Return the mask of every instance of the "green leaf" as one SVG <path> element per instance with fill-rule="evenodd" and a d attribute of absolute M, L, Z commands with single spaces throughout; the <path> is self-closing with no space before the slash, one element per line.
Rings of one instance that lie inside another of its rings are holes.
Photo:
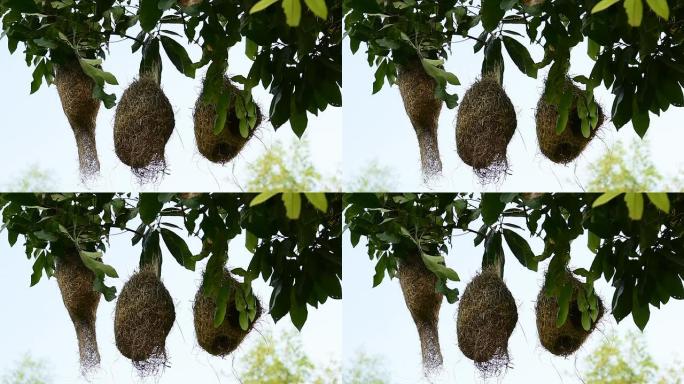
<path fill-rule="evenodd" d="M 327 19 L 328 15 L 328 11 L 325 0 L 304 0 L 308 8 L 317 16 L 323 19 Z"/>
<path fill-rule="evenodd" d="M 502 9 L 500 5 L 500 0 L 482 0 L 481 14 L 482 20 L 482 25 L 487 32 L 491 32 L 498 27 L 499 24 L 505 14 L 505 10 Z"/>
<path fill-rule="evenodd" d="M 40 37 L 42 38 L 35 39 L 32 41 L 36 44 L 42 47 L 46 48 L 53 49 L 57 48 L 57 44 L 53 41 L 45 38 L 46 37 Z"/>
<path fill-rule="evenodd" d="M 293 324 L 300 332 L 302 328 L 306 321 L 308 314 L 306 304 L 300 304 L 293 300 L 291 300 L 292 304 L 290 308 L 290 314 L 291 320 Z M 294 294 L 295 290 L 290 291 Z"/>
<path fill-rule="evenodd" d="M 161 235 L 164 242 L 172 255 L 180 265 L 192 271 L 195 269 L 195 262 L 193 259 L 193 255 L 185 241 L 180 236 L 168 229 L 162 227 L 161 231 Z"/>
<path fill-rule="evenodd" d="M 267 8 L 278 1 L 279 0 L 261 0 L 254 4 L 250 10 L 250 14 L 252 14 L 263 10 Z"/>
<path fill-rule="evenodd" d="M 505 207 L 505 203 L 501 201 L 499 194 L 495 193 L 486 193 L 482 195 L 482 199 L 480 204 L 480 208 L 484 224 L 490 226 L 500 219 L 499 218 Z"/>
<path fill-rule="evenodd" d="M 323 212 L 327 212 L 328 208 L 328 202 L 325 193 L 305 193 L 306 198 L 308 199 L 311 204 L 319 210 Z"/>
<path fill-rule="evenodd" d="M 147 193 L 141 193 L 140 196 L 139 202 L 138 204 L 140 217 L 144 224 L 150 225 L 158 216 L 163 204 L 159 200 L 157 197 L 157 194 Z"/>
<path fill-rule="evenodd" d="M 594 13 L 600 12 L 606 9 L 619 2 L 621 0 L 602 0 L 596 4 L 593 8 L 591 12 Z"/>
<path fill-rule="evenodd" d="M 161 42 L 164 49 L 171 62 L 178 70 L 180 72 L 191 78 L 195 78 L 195 67 L 184 47 L 173 39 L 166 36 L 161 36 Z"/>
<path fill-rule="evenodd" d="M 140 0 L 139 11 L 139 15 L 140 25 L 142 29 L 146 32 L 151 32 L 155 28 L 163 13 L 163 12 L 158 6 L 158 0 Z"/>
<path fill-rule="evenodd" d="M 657 15 L 666 20 L 668 20 L 670 15 L 670 10 L 668 5 L 667 0 L 646 0 L 649 6 Z"/>
<path fill-rule="evenodd" d="M 247 37 L 245 44 L 245 54 L 250 60 L 254 61 L 256 58 L 258 51 L 258 46 L 255 42 L 248 38 Z"/>
<path fill-rule="evenodd" d="M 644 204 L 643 195 L 640 193 L 626 193 L 624 199 L 626 203 L 627 207 L 629 211 L 629 217 L 633 220 L 641 220 L 643 214 L 644 208 Z"/>
<path fill-rule="evenodd" d="M 670 201 L 667 193 L 647 193 L 647 196 L 649 199 L 657 208 L 666 213 L 670 213 Z"/>
<path fill-rule="evenodd" d="M 56 235 L 52 233 L 48 232 L 44 230 L 40 230 L 33 233 L 33 235 L 37 237 L 38 239 L 48 241 L 55 241 L 59 239 L 60 238 Z"/>
<path fill-rule="evenodd" d="M 252 207 L 263 203 L 279 193 L 280 192 L 263 192 L 255 197 L 250 203 L 250 207 Z"/>
<path fill-rule="evenodd" d="M 632 289 L 633 296 L 632 307 L 632 316 L 635 323 L 642 332 L 649 321 L 650 313 L 649 306 L 648 302 L 642 304 L 638 298 L 638 289 Z"/>
<path fill-rule="evenodd" d="M 258 243 L 258 239 L 257 236 L 252 233 L 251 231 L 247 230 L 246 233 L 245 247 L 250 253 L 255 254 Z"/>
<path fill-rule="evenodd" d="M 605 204 L 609 202 L 616 197 L 622 194 L 624 192 L 607 192 L 603 194 L 593 202 L 592 207 L 595 208 Z"/>
<path fill-rule="evenodd" d="M 229 302 L 230 295 L 231 289 L 230 285 L 226 284 L 226 285 L 221 286 L 216 298 L 216 305 L 214 315 L 213 324 L 216 329 L 224 322 L 225 316 Z"/>
<path fill-rule="evenodd" d="M 558 298 L 558 310 L 556 322 L 556 326 L 559 328 L 566 322 L 569 311 L 572 294 L 573 289 L 571 284 L 565 284 L 562 288 L 560 294 Z"/>
<path fill-rule="evenodd" d="M 526 47 L 522 44 L 513 38 L 508 36 L 503 36 L 504 45 L 509 55 L 515 64 L 519 69 L 522 72 L 533 78 L 537 78 L 537 69 L 535 63 Z"/>
<path fill-rule="evenodd" d="M 590 251 L 595 254 L 597 253 L 600 245 L 601 240 L 596 234 L 591 231 L 588 231 L 588 247 Z"/>
<path fill-rule="evenodd" d="M 301 0 L 282 0 L 282 7 L 285 13 L 286 17 L 286 21 L 289 26 L 294 27 L 299 26 L 301 18 Z"/>
<path fill-rule="evenodd" d="M 573 99 L 573 96 L 571 92 L 564 92 L 560 97 L 560 102 L 558 108 L 558 115 L 556 127 L 556 133 L 561 134 L 567 127 Z"/>
<path fill-rule="evenodd" d="M 286 192 L 282 194 L 282 199 L 284 203 L 286 210 L 286 214 L 288 218 L 294 220 L 299 219 L 301 212 L 301 195 L 298 193 L 294 193 Z"/>
<path fill-rule="evenodd" d="M 528 243 L 522 236 L 510 229 L 504 228 L 503 231 L 503 235 L 506 242 L 514 255 L 523 266 L 533 271 L 537 271 L 537 262 L 535 259 L 535 255 Z"/>
<path fill-rule="evenodd" d="M 79 59 L 80 65 L 85 74 L 92 78 L 96 83 L 102 86 L 106 83 L 113 85 L 118 85 L 118 82 L 114 75 L 101 69 L 96 67 L 84 59 Z"/>
<path fill-rule="evenodd" d="M 103 274 L 110 277 L 114 278 L 118 278 L 118 274 L 114 268 L 99 261 L 103 256 L 101 252 L 94 252 L 80 251 L 80 256 L 85 266 L 94 272 Z"/>
<path fill-rule="evenodd" d="M 447 267 L 444 263 L 444 257 L 440 256 L 433 256 L 422 253 L 421 257 L 426 267 L 436 275 L 442 279 L 446 279 L 454 281 L 460 281 L 458 274 L 452 269 Z"/>
<path fill-rule="evenodd" d="M 643 18 L 643 5 L 642 0 L 624 0 L 624 6 L 627 13 L 628 18 L 628 22 L 631 26 L 636 27 L 640 26 Z"/>

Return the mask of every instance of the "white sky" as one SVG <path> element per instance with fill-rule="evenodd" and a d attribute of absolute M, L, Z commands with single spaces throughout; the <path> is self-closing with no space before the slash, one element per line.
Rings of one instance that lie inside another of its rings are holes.
<path fill-rule="evenodd" d="M 36 286 L 29 288 L 32 262 L 26 260 L 21 240 L 12 248 L 8 247 L 6 231 L 0 234 L 0 252 L 5 263 L 0 271 L 0 302 L 4 307 L 0 322 L 0 375 L 13 367 L 23 353 L 30 352 L 33 357 L 46 359 L 53 375 L 53 383 L 88 383 L 79 375 L 78 350 L 75 333 L 67 312 L 63 305 L 56 280 L 43 278 Z M 233 371 L 240 365 L 248 348 L 259 340 L 259 334 L 273 329 L 275 336 L 281 332 L 294 329 L 288 315 L 274 326 L 270 317 L 264 316 L 238 351 L 225 359 L 214 357 L 203 351 L 196 342 L 192 314 L 192 303 L 201 279 L 204 262 L 192 272 L 180 267 L 162 245 L 164 256 L 162 279 L 175 302 L 176 322 L 167 340 L 167 346 L 171 367 L 166 369 L 161 376 L 149 378 L 143 382 L 163 383 L 239 383 Z M 342 303 L 338 300 L 329 300 L 317 310 L 309 307 L 309 316 L 301 334 L 305 351 L 317 365 L 327 366 L 333 361 L 340 362 L 342 346 Z M 113 322 L 115 303 L 102 299 L 98 309 L 97 330 L 99 347 L 102 359 L 101 370 L 92 377 L 92 383 L 117 383 L 142 382 L 128 359 L 121 355 L 114 345 Z M 111 249 L 105 254 L 105 262 L 114 266 L 119 273 L 120 279 L 108 279 L 119 291 L 137 267 L 141 246 L 131 247 L 129 234 L 112 237 Z M 229 266 L 247 268 L 251 255 L 244 248 L 244 236 L 239 236 L 230 243 Z M 264 305 L 268 306 L 271 288 L 261 280 L 256 280 L 252 286 Z M 200 240 L 192 239 L 188 243 L 193 254 L 202 249 Z"/>
<path fill-rule="evenodd" d="M 6 47 L 7 43 L 4 38 L 0 43 L 0 61 L 3 69 L 0 73 L 0 114 L 2 121 L 3 138 L 0 142 L 0 161 L 6 171 L 0 174 L 0 185 L 13 184 L 32 164 L 48 171 L 57 183 L 55 189 L 70 191 L 88 189 L 96 191 L 141 190 L 136 179 L 125 165 L 119 161 L 114 152 L 112 129 L 115 109 L 108 110 L 102 105 L 97 120 L 97 144 L 101 165 L 101 177 L 86 186 L 81 184 L 78 172 L 78 159 L 74 137 L 62 110 L 56 88 L 43 86 L 35 95 L 29 95 L 32 70 L 25 65 L 22 45 L 11 57 Z M 259 132 L 237 159 L 225 166 L 215 165 L 200 155 L 196 148 L 193 127 L 192 113 L 206 68 L 198 72 L 194 80 L 179 73 L 162 51 L 163 64 L 162 87 L 174 108 L 176 123 L 175 131 L 166 147 L 167 163 L 170 173 L 158 185 L 150 184 L 142 186 L 142 190 L 174 191 L 241 191 L 235 181 L 244 187 L 250 178 L 246 166 L 255 160 L 277 140 L 288 142 L 297 137 L 287 124 L 275 131 L 266 121 Z M 310 115 L 307 131 L 312 161 L 323 175 L 331 176 L 338 175 L 341 164 L 342 109 L 330 107 L 317 117 Z M 104 69 L 116 74 L 119 86 L 109 86 L 105 89 L 120 98 L 124 90 L 137 76 L 141 53 L 130 54 L 130 42 L 112 44 L 111 56 L 104 64 Z M 231 50 L 229 75 L 248 74 L 251 63 L 244 55 L 244 44 L 239 44 Z M 260 86 L 254 89 L 254 98 L 267 114 L 272 96 Z M 194 46 L 188 51 L 194 62 L 200 58 L 201 51 Z"/>
<path fill-rule="evenodd" d="M 381 357 L 392 376 L 391 383 L 408 384 L 423 382 L 419 340 L 416 330 L 404 301 L 398 280 L 390 280 L 387 276 L 380 286 L 372 289 L 375 262 L 369 260 L 364 239 L 353 249 L 347 232 L 343 241 L 344 265 L 344 357 L 346 362 L 361 350 Z M 543 275 L 547 262 L 540 266 L 538 274 L 523 268 L 505 247 L 507 259 L 504 278 L 518 305 L 519 321 L 510 340 L 509 349 L 513 367 L 500 377 L 487 380 L 492 383 L 581 383 L 576 373 L 585 371 L 584 361 L 589 353 L 613 330 L 623 335 L 631 331 L 639 332 L 630 315 L 617 326 L 611 315 L 607 314 L 587 343 L 576 355 L 566 359 L 554 356 L 544 350 L 538 340 L 535 322 L 534 308 L 536 297 L 543 282 Z M 656 362 L 664 369 L 683 356 L 681 346 L 684 341 L 684 335 L 676 330 L 680 328 L 684 312 L 684 302 L 672 300 L 659 310 L 651 307 L 651 317 L 645 331 L 645 339 Z M 451 305 L 444 299 L 440 313 L 439 333 L 444 361 L 444 373 L 433 381 L 439 383 L 484 383 L 472 362 L 461 353 L 456 342 L 456 314 L 458 303 Z M 455 236 L 446 261 L 460 276 L 461 282 L 449 284 L 462 293 L 466 285 L 480 269 L 483 247 L 473 248 L 473 235 Z M 590 267 L 593 256 L 586 247 L 586 237 L 580 237 L 573 245 L 571 268 Z M 608 308 L 614 290 L 602 279 L 595 287 Z M 541 253 L 544 244 L 540 239 L 529 241 L 535 254 Z M 481 223 L 473 223 L 472 227 L 478 228 Z"/>
<path fill-rule="evenodd" d="M 438 136 L 443 168 L 443 177 L 424 185 L 420 171 L 420 159 L 416 136 L 407 116 L 397 87 L 389 87 L 387 83 L 379 93 L 372 95 L 375 68 L 369 67 L 365 52 L 367 47 L 363 44 L 354 56 L 349 49 L 349 39 L 345 39 L 343 51 L 344 65 L 344 107 L 346 112 L 344 122 L 344 157 L 343 172 L 350 175 L 376 158 L 380 165 L 394 169 L 402 177 L 395 180 L 396 190 L 403 191 L 550 191 L 581 191 L 588 181 L 587 167 L 603 154 L 618 140 L 627 143 L 638 137 L 629 124 L 617 132 L 612 124 L 606 124 L 600 134 L 576 162 L 568 166 L 556 165 L 544 157 L 538 149 L 535 129 L 534 112 L 548 68 L 540 73 L 536 80 L 520 73 L 504 51 L 506 69 L 503 86 L 517 110 L 518 128 L 507 150 L 512 173 L 501 184 L 490 184 L 483 188 L 469 166 L 462 162 L 456 152 L 454 123 L 457 109 L 450 110 L 444 106 L 440 115 Z M 646 136 L 651 152 L 651 159 L 661 173 L 669 177 L 678 173 L 684 161 L 679 145 L 684 139 L 684 133 L 679 124 L 684 115 L 683 109 L 672 108 L 660 117 L 651 115 L 651 125 Z M 450 59 L 445 65 L 446 69 L 456 74 L 462 85 L 457 87 L 450 86 L 450 93 L 456 92 L 460 98 L 480 74 L 483 53 L 473 54 L 471 41 L 453 44 Z M 585 46 L 578 46 L 573 52 L 571 75 L 589 74 L 594 63 L 587 57 Z M 609 117 L 613 101 L 613 95 L 601 87 L 594 93 Z M 536 46 L 530 52 L 537 63 L 543 55 L 542 49 Z"/>

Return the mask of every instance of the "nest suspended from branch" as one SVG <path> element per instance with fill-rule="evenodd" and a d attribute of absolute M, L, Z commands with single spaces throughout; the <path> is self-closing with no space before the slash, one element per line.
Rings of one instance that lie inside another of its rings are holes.
<path fill-rule="evenodd" d="M 423 176 L 428 179 L 440 174 L 442 169 L 437 136 L 439 116 L 443 105 L 443 101 L 435 97 L 436 81 L 426 73 L 420 61 L 416 59 L 411 61 L 406 65 L 400 66 L 397 81 L 406 112 L 417 135 L 420 151 Z"/>
<path fill-rule="evenodd" d="M 231 284 L 231 290 L 224 321 L 219 327 L 214 327 L 214 315 L 216 311 L 216 304 L 215 299 L 205 296 L 202 285 L 197 291 L 193 308 L 195 330 L 198 343 L 203 349 L 212 355 L 217 356 L 227 356 L 238 348 L 253 328 L 262 313 L 262 306 L 258 299 L 256 301 L 256 315 L 254 321 L 250 322 L 247 330 L 242 329 L 239 322 L 239 313 L 235 306 L 235 294 L 238 283 L 231 275 L 226 269 L 224 272 L 224 283 Z"/>
<path fill-rule="evenodd" d="M 477 274 L 466 287 L 460 300 L 457 317 L 457 334 L 459 347 L 465 356 L 474 361 L 475 365 L 485 377 L 497 375 L 509 366 L 508 341 L 517 323 L 518 316 L 516 303 L 509 289 L 494 268 L 490 267 Z"/>
<path fill-rule="evenodd" d="M 231 101 L 228 107 L 228 115 L 223 129 L 218 135 L 214 134 L 214 127 L 217 115 L 215 105 L 204 101 L 205 90 L 204 87 L 195 105 L 194 118 L 194 129 L 197 146 L 200 153 L 209 160 L 215 163 L 224 164 L 231 161 L 243 150 L 245 146 L 254 135 L 255 131 L 260 125 L 263 117 L 259 106 L 256 106 L 256 121 L 254 129 L 250 129 L 246 138 L 241 135 L 240 128 L 240 121 L 237 116 L 235 109 L 235 98 L 239 96 L 239 89 L 232 83 L 228 77 L 224 77 L 224 91 L 231 93 Z"/>
<path fill-rule="evenodd" d="M 570 92 L 574 97 L 565 128 L 560 135 L 556 131 L 558 116 L 558 107 L 547 102 L 546 97 L 546 90 L 539 99 L 536 112 L 536 128 L 538 141 L 541 153 L 550 160 L 559 164 L 567 164 L 577 159 L 596 135 L 603 124 L 605 118 L 602 107 L 598 104 L 598 122 L 596 127 L 590 130 L 590 137 L 585 137 L 582 132 L 582 122 L 578 115 L 577 108 L 577 99 L 585 93 L 569 79 L 565 80 L 563 92 Z"/>
<path fill-rule="evenodd" d="M 142 376 L 153 375 L 157 373 L 159 369 L 165 366 L 167 361 L 166 344 L 166 339 L 175 321 L 175 310 L 173 301 L 168 291 L 157 275 L 155 267 L 146 266 L 130 278 L 123 288 L 116 303 L 114 328 L 116 346 L 123 355 L 131 360 L 134 366 Z"/>
<path fill-rule="evenodd" d="M 81 369 L 84 374 L 88 372 L 99 365 L 100 359 L 96 334 L 96 315 L 101 296 L 101 293 L 94 290 L 93 285 L 95 278 L 95 274 L 83 264 L 76 250 L 72 250 L 63 256 L 56 259 L 55 275 L 62 297 L 65 306 L 73 323 L 77 337 L 78 343 Z"/>
<path fill-rule="evenodd" d="M 495 182 L 505 175 L 508 170 L 507 149 L 517 127 L 517 120 L 514 106 L 494 74 L 490 74 L 475 82 L 465 94 L 458 109 L 456 124 L 457 153 L 466 164 L 472 167 L 475 173 L 480 179 L 482 183 Z"/>
<path fill-rule="evenodd" d="M 423 365 L 426 375 L 429 376 L 441 367 L 443 362 L 439 341 L 438 326 L 439 312 L 443 298 L 443 294 L 436 292 L 437 277 L 427 269 L 419 255 L 410 255 L 400 262 L 398 269 L 398 276 L 405 301 L 418 331 L 421 347 Z"/>
<path fill-rule="evenodd" d="M 115 151 L 120 160 L 131 168 L 134 174 L 143 182 L 154 180 L 166 169 L 165 147 L 175 127 L 175 121 L 172 107 L 168 99 L 160 87 L 156 78 L 150 74 L 145 74 L 131 84 L 124 93 L 117 107 L 114 126 L 114 135 Z"/>
<path fill-rule="evenodd" d="M 93 89 L 96 83 L 84 73 L 78 61 L 74 59 L 69 61 L 65 64 L 56 66 L 56 72 L 54 80 L 61 102 L 62 107 L 74 134 L 77 144 L 81 176 L 85 180 L 91 179 L 99 173 L 100 166 L 97 151 L 95 134 L 97 117 L 101 102 L 93 97 Z"/>
<path fill-rule="evenodd" d="M 566 357 L 575 353 L 582 346 L 589 336 L 595 329 L 598 322 L 602 317 L 604 313 L 604 307 L 600 298 L 598 298 L 598 316 L 596 321 L 592 323 L 589 330 L 585 330 L 582 324 L 582 313 L 580 310 L 577 299 L 578 291 L 583 288 L 583 284 L 568 271 L 564 274 L 567 284 L 571 284 L 573 291 L 570 303 L 569 311 L 565 322 L 561 327 L 557 327 L 556 322 L 559 308 L 558 301 L 555 297 L 549 297 L 545 294 L 546 284 L 538 294 L 536 308 L 536 323 L 540 341 L 543 347 L 554 355 Z"/>

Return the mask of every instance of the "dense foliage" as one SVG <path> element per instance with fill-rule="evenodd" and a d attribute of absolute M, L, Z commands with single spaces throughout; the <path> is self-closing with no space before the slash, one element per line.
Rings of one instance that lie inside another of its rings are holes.
<path fill-rule="evenodd" d="M 162 253 L 162 242 L 175 262 L 192 271 L 198 261 L 208 259 L 205 274 L 205 292 L 224 304 L 230 295 L 229 285 L 222 285 L 223 270 L 229 257 L 229 242 L 241 233 L 247 234 L 245 246 L 253 255 L 248 267 L 231 269 L 232 273 L 243 277 L 240 287 L 244 300 L 236 300 L 235 304 L 245 328 L 248 316 L 254 316 L 251 282 L 261 277 L 273 287 L 269 305 L 270 315 L 276 321 L 288 314 L 299 329 L 304 325 L 308 314 L 307 304 L 316 307 L 331 298 L 341 299 L 341 199 L 340 195 L 308 194 L 304 197 L 294 193 L 260 195 L 246 194 L 92 194 L 4 194 L 0 195 L 3 224 L 10 245 L 14 246 L 22 238 L 27 257 L 33 261 L 32 285 L 37 284 L 43 275 L 53 276 L 56 258 L 64 256 L 67 249 L 76 247 L 84 264 L 96 274 L 94 289 L 101 291 L 107 300 L 114 300 L 116 289 L 106 285 L 106 278 L 118 278 L 117 271 L 106 263 L 110 236 L 117 230 L 130 234 L 132 245 L 140 248 L 139 265 L 151 263 L 162 265 L 167 253 Z M 191 251 L 184 238 L 201 238 L 203 246 L 201 250 Z M 224 320 L 226 304 L 214 316 L 218 325 Z"/>
<path fill-rule="evenodd" d="M 301 136 L 307 127 L 307 113 L 316 114 L 330 106 L 341 106 L 341 11 L 339 1 L 328 5 L 322 0 L 306 0 L 307 7 L 303 10 L 299 0 L 283 0 L 283 10 L 252 0 L 231 1 L 173 0 L 100 0 L 94 1 L 0 0 L 0 17 L 2 21 L 2 36 L 7 38 L 9 51 L 13 53 L 23 43 L 26 63 L 34 68 L 31 92 L 37 91 L 43 81 L 52 84 L 55 66 L 77 59 L 86 74 L 97 82 L 93 95 L 110 108 L 116 104 L 116 97 L 105 92 L 105 84 L 118 84 L 115 74 L 103 71 L 111 44 L 124 40 L 131 43 L 132 52 L 141 52 L 140 71 L 161 71 L 161 49 L 179 72 L 194 78 L 197 70 L 207 66 L 208 87 L 205 97 L 219 105 L 215 128 L 218 132 L 224 126 L 231 95 L 221 89 L 221 80 L 229 67 L 229 49 L 243 40 L 246 44 L 245 55 L 254 62 L 248 74 L 234 76 L 232 80 L 244 84 L 244 89 L 236 100 L 236 111 L 245 137 L 245 127 L 254 127 L 255 105 L 251 97 L 251 89 L 260 84 L 273 95 L 269 113 L 271 123 L 276 129 L 289 121 L 295 133 Z M 192 45 L 201 47 L 202 58 L 192 59 L 185 49 Z"/>
<path fill-rule="evenodd" d="M 593 97 L 593 90 L 602 84 L 613 93 L 612 120 L 618 129 L 630 122 L 641 137 L 649 128 L 650 114 L 658 115 L 671 107 L 684 105 L 682 86 L 684 82 L 684 70 L 682 66 L 684 33 L 681 21 L 684 17 L 684 3 L 663 0 L 637 0 L 560 0 L 552 1 L 526 0 L 494 1 L 453 0 L 437 2 L 416 0 L 382 1 L 345 0 L 346 27 L 352 51 L 356 52 L 362 43 L 366 44 L 369 65 L 377 67 L 373 91 L 380 91 L 386 78 L 391 85 L 396 81 L 397 67 L 413 56 L 419 56 L 427 73 L 438 81 L 435 94 L 452 108 L 457 105 L 457 97 L 446 94 L 446 83 L 459 84 L 456 76 L 442 70 L 440 66 L 449 57 L 451 45 L 458 39 L 471 41 L 475 53 L 483 51 L 482 72 L 504 71 L 503 50 L 507 52 L 518 70 L 536 79 L 540 69 L 549 67 L 547 99 L 559 107 L 558 129 L 563 131 L 573 107 L 571 95 L 559 91 L 570 70 L 571 51 L 583 43 L 588 47 L 588 55 L 595 62 L 592 71 L 572 77 L 584 85 L 586 92 L 578 104 L 577 112 L 583 123 L 582 129 L 586 138 L 597 123 L 597 106 Z M 544 57 L 534 59 L 527 49 L 534 45 L 543 47 Z"/>
<path fill-rule="evenodd" d="M 595 255 L 592 265 L 572 270 L 575 274 L 585 277 L 584 289 L 578 300 L 582 314 L 582 324 L 588 329 L 597 312 L 593 281 L 603 278 L 615 288 L 611 306 L 613 315 L 618 322 L 630 315 L 642 330 L 648 322 L 651 306 L 658 307 L 672 299 L 684 299 L 684 260 L 680 252 L 684 247 L 684 194 L 607 193 L 603 194 L 511 194 L 354 194 L 345 196 L 345 222 L 350 232 L 351 244 L 356 246 L 362 237 L 366 238 L 369 256 L 377 262 L 373 285 L 381 284 L 386 273 L 393 278 L 397 271 L 397 261 L 420 248 L 424 264 L 440 279 L 435 289 L 444 293 L 451 303 L 458 299 L 458 291 L 447 287 L 447 281 L 458 281 L 457 273 L 444 265 L 452 235 L 472 234 L 474 245 L 483 247 L 483 266 L 495 264 L 503 266 L 506 256 L 503 243 L 518 262 L 532 271 L 537 271 L 539 262 L 548 261 L 548 293 L 559 299 L 558 323 L 563 324 L 567 318 L 571 287 L 562 276 L 570 266 L 573 242 L 583 235 L 587 236 L 589 248 Z M 541 238 L 545 245 L 543 250 L 533 250 L 525 238 Z"/>

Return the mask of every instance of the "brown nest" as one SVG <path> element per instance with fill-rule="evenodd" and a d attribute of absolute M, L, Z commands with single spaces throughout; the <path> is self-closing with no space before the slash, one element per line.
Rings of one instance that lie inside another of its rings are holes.
<path fill-rule="evenodd" d="M 81 174 L 84 180 L 91 178 L 99 172 L 100 166 L 98 158 L 95 135 L 97 115 L 100 107 L 100 101 L 92 96 L 95 83 L 91 78 L 84 73 L 77 60 L 73 60 L 65 64 L 56 66 L 56 74 L 54 80 L 61 102 L 63 110 L 68 119 L 76 140 Z"/>
<path fill-rule="evenodd" d="M 426 73 L 419 59 L 411 60 L 407 65 L 400 66 L 397 81 L 405 110 L 417 135 L 420 150 L 422 170 L 426 179 L 441 173 L 442 167 L 439 151 L 437 135 L 439 116 L 443 105 L 443 101 L 435 97 L 436 81 Z"/>
<path fill-rule="evenodd" d="M 227 303 L 227 308 L 224 321 L 219 327 L 214 327 L 213 321 L 216 308 L 216 304 L 214 299 L 206 296 L 203 291 L 203 286 L 197 291 L 193 308 L 194 318 L 194 323 L 198 344 L 206 351 L 212 355 L 222 357 L 228 355 L 238 348 L 245 338 L 251 331 L 262 313 L 262 306 L 258 299 L 256 301 L 256 315 L 254 321 L 250 322 L 247 330 L 243 330 L 239 323 L 239 313 L 235 306 L 235 293 L 238 283 L 227 270 L 224 273 L 224 283 L 230 284 L 231 288 L 230 296 Z"/>
<path fill-rule="evenodd" d="M 604 121 L 604 114 L 600 104 L 598 107 L 598 122 L 596 127 L 590 131 L 590 136 L 587 138 L 582 134 L 581 123 L 577 110 L 577 100 L 584 92 L 569 79 L 566 79 L 564 86 L 564 92 L 571 92 L 573 95 L 573 101 L 569 113 L 567 125 L 561 134 L 557 134 L 556 130 L 558 115 L 558 107 L 547 102 L 545 90 L 538 102 L 536 113 L 536 129 L 539 146 L 542 154 L 552 161 L 559 164 L 567 164 L 577 159 L 587 146 L 593 140 Z"/>
<path fill-rule="evenodd" d="M 165 170 L 165 147 L 175 127 L 174 113 L 171 104 L 156 80 L 152 75 L 145 75 L 132 83 L 122 96 L 116 110 L 114 126 L 114 141 L 116 154 L 123 163 L 129 166 L 142 182 L 152 180 Z"/>
<path fill-rule="evenodd" d="M 589 330 L 585 330 L 582 325 L 582 314 L 578 305 L 577 297 L 577 293 L 580 289 L 584 289 L 582 283 L 568 271 L 564 275 L 567 284 L 571 284 L 573 289 L 568 315 L 565 323 L 561 326 L 557 328 L 556 321 L 559 308 L 558 301 L 555 297 L 549 297 L 545 294 L 546 284 L 538 294 L 536 308 L 536 323 L 539 336 L 542 346 L 554 355 L 566 357 L 577 351 L 583 344 L 596 327 L 597 322 L 601 319 L 604 313 L 604 307 L 600 298 L 598 298 L 598 316 L 595 322 L 593 322 Z"/>
<path fill-rule="evenodd" d="M 205 91 L 203 89 L 195 105 L 194 118 L 194 129 L 197 146 L 200 153 L 209 160 L 215 163 L 224 164 L 234 159 L 243 149 L 247 143 L 252 137 L 262 121 L 262 114 L 260 108 L 256 105 L 256 123 L 254 128 L 250 129 L 246 138 L 241 135 L 239 127 L 240 122 L 235 111 L 235 97 L 239 97 L 238 88 L 226 77 L 224 77 L 224 91 L 231 93 L 231 100 L 228 107 L 229 112 L 223 129 L 218 135 L 213 132 L 216 115 L 216 105 L 204 102 Z"/>
<path fill-rule="evenodd" d="M 167 358 L 165 344 L 166 340 L 175 320 L 175 311 L 173 301 L 168 291 L 158 277 L 153 267 L 145 267 L 130 278 L 123 288 L 116 303 L 114 328 L 116 346 L 123 355 L 131 360 L 142 376 L 154 374 L 162 367 L 166 365 Z"/>
<path fill-rule="evenodd" d="M 96 313 L 100 300 L 101 294 L 93 289 L 95 274 L 83 264 L 77 251 L 73 250 L 61 257 L 57 258 L 56 263 L 55 275 L 62 297 L 65 306 L 73 323 L 77 337 L 79 350 L 81 368 L 84 373 L 99 365 L 100 359 L 96 335 Z"/>
<path fill-rule="evenodd" d="M 427 269 L 419 255 L 410 255 L 401 261 L 398 270 L 398 277 L 405 301 L 418 331 L 421 346 L 423 365 L 427 375 L 442 366 L 443 360 L 439 343 L 438 324 L 439 312 L 443 298 L 443 294 L 436 292 L 437 277 Z"/>
<path fill-rule="evenodd" d="M 466 287 L 460 300 L 457 317 L 457 334 L 459 347 L 465 356 L 472 360 L 484 376 L 496 375 L 509 366 L 508 341 L 516 325 L 518 318 L 516 303 L 511 293 L 502 279 L 493 268 L 487 268 L 475 277 Z"/>
<path fill-rule="evenodd" d="M 462 160 L 471 167 L 483 183 L 498 181 L 508 171 L 507 148 L 517 127 L 517 121 L 515 109 L 510 99 L 494 75 L 488 75 L 475 82 L 465 94 L 458 109 L 456 127 L 457 152 Z"/>

